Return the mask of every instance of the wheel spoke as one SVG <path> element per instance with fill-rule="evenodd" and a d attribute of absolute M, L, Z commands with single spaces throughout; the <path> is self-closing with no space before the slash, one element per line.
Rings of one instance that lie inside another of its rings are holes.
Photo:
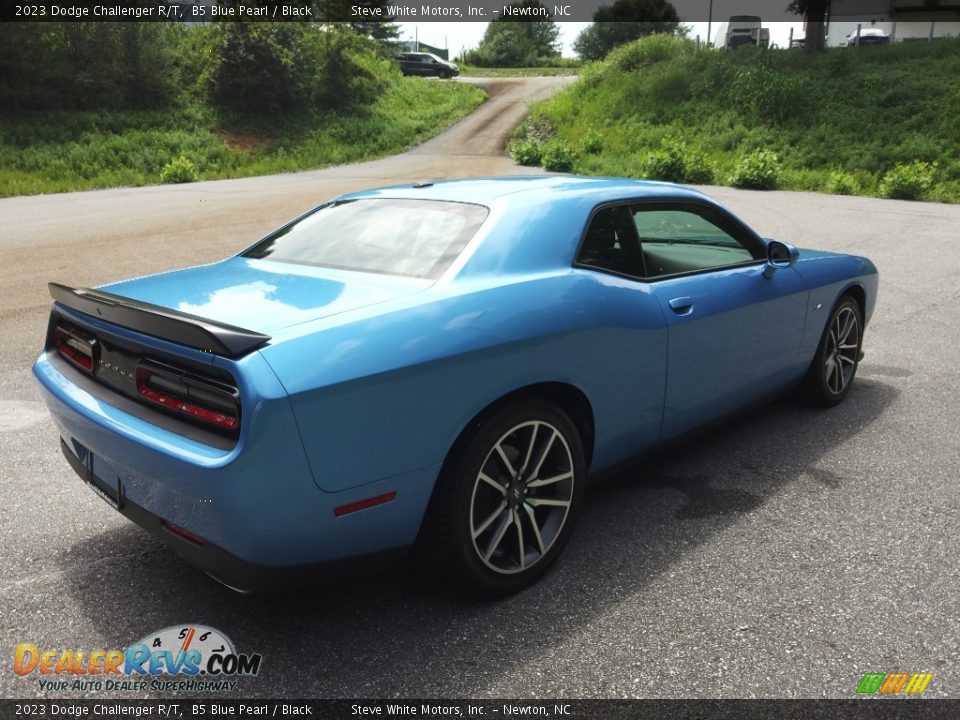
<path fill-rule="evenodd" d="M 841 350 L 855 350 L 857 346 L 856 344 L 842 344 L 837 347 Z"/>
<path fill-rule="evenodd" d="M 831 356 L 827 362 L 826 367 L 827 367 L 826 382 L 831 392 L 838 393 L 842 387 L 842 372 L 839 364 L 834 356 Z"/>
<path fill-rule="evenodd" d="M 484 558 L 485 561 L 489 561 L 493 554 L 499 546 L 512 522 L 511 515 L 510 513 L 503 513 L 503 519 L 500 524 L 485 553 Z"/>
<path fill-rule="evenodd" d="M 567 472 L 548 478 L 538 479 L 528 482 L 526 487 L 533 488 L 541 487 L 572 478 L 574 474 L 571 472 Z"/>
<path fill-rule="evenodd" d="M 473 534 L 473 538 L 476 539 L 484 532 L 488 529 L 491 524 L 502 514 L 507 507 L 507 503 L 504 499 L 497 508 L 480 526 Z"/>
<path fill-rule="evenodd" d="M 832 356 L 827 359 L 826 364 L 826 380 L 829 385 L 837 366 L 836 362 Z"/>
<path fill-rule="evenodd" d="M 511 478 L 516 478 L 517 472 L 506 455 L 504 451 L 501 443 L 497 443 L 496 448 L 499 457 L 502 463 L 503 463 Z"/>
<path fill-rule="evenodd" d="M 851 366 L 855 365 L 853 359 L 842 354 L 839 354 L 836 359 L 842 363 L 847 363 Z"/>
<path fill-rule="evenodd" d="M 540 425 L 540 423 L 534 423 L 530 439 L 525 457 L 519 471 L 520 473 L 524 473 L 529 465 L 531 459 Z"/>
<path fill-rule="evenodd" d="M 534 469 L 530 474 L 529 477 L 534 479 L 538 478 L 540 470 L 558 435 L 557 431 L 553 430 L 550 438 L 545 445 L 541 455 Z"/>
<path fill-rule="evenodd" d="M 548 498 L 528 497 L 526 502 L 533 507 L 549 506 L 552 507 L 568 507 L 571 503 L 568 501 Z"/>
<path fill-rule="evenodd" d="M 504 496 L 506 495 L 507 490 L 505 486 L 497 482 L 481 471 L 478 476 L 478 479 L 484 482 Z"/>
<path fill-rule="evenodd" d="M 839 343 L 845 342 L 856 325 L 854 314 L 849 310 L 844 314 L 845 320 L 843 328 L 839 334 L 838 339 Z"/>
<path fill-rule="evenodd" d="M 515 508 L 512 513 L 517 531 L 518 545 L 518 562 L 520 570 L 524 570 L 526 566 L 525 559 L 525 545 L 520 515 Z"/>
<path fill-rule="evenodd" d="M 528 503 L 524 503 L 524 509 L 529 519 L 541 556 L 545 553 L 545 546 L 538 526 L 536 520 L 534 509 Z"/>

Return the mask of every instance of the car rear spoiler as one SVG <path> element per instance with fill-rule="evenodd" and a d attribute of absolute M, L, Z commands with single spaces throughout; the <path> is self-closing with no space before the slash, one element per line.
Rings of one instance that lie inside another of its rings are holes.
<path fill-rule="evenodd" d="M 73 288 L 52 281 L 49 285 L 50 295 L 56 303 L 66 307 L 142 333 L 198 349 L 234 358 L 241 356 L 261 346 L 271 340 L 270 336 L 155 305 L 88 288 Z"/>

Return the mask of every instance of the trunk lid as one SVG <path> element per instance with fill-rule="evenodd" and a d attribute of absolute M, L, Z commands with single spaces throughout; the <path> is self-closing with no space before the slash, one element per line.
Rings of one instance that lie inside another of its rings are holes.
<path fill-rule="evenodd" d="M 124 281 L 100 287 L 103 291 L 222 323 L 266 334 L 294 325 L 388 301 L 421 291 L 432 284 L 433 280 L 358 272 L 236 257 L 217 263 Z"/>

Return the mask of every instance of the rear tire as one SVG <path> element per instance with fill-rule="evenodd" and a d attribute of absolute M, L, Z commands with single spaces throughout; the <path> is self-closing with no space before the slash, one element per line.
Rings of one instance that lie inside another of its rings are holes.
<path fill-rule="evenodd" d="M 517 592 L 538 580 L 556 560 L 571 534 L 582 497 L 586 470 L 582 441 L 574 424 L 560 408 L 546 401 L 528 400 L 499 409 L 479 419 L 455 445 L 441 472 L 424 526 L 423 549 L 439 572 L 463 590 L 493 598 Z"/>
<path fill-rule="evenodd" d="M 841 402 L 849 392 L 858 368 L 863 336 L 863 317 L 859 304 L 849 295 L 842 298 L 835 307 L 825 328 L 816 354 L 805 381 L 806 388 L 813 402 L 824 407 L 832 407 Z"/>

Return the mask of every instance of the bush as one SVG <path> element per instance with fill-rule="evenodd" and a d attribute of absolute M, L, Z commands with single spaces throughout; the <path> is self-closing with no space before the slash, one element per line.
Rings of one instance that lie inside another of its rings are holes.
<path fill-rule="evenodd" d="M 729 180 L 730 184 L 740 188 L 766 190 L 774 189 L 778 186 L 780 178 L 780 160 L 777 154 L 768 150 L 757 150 L 741 158 Z"/>
<path fill-rule="evenodd" d="M 511 148 L 511 154 L 515 161 L 520 165 L 536 167 L 540 165 L 543 157 L 543 146 L 534 138 L 530 138 L 516 143 Z"/>
<path fill-rule="evenodd" d="M 185 183 L 194 182 L 198 179 L 196 169 L 193 163 L 189 159 L 181 155 L 166 164 L 161 171 L 161 182 L 165 184 L 176 183 Z"/>
<path fill-rule="evenodd" d="M 558 140 L 554 140 L 543 147 L 542 164 L 545 170 L 557 172 L 568 172 L 572 170 L 576 157 L 575 152 L 566 144 Z"/>
<path fill-rule="evenodd" d="M 602 134 L 595 130 L 588 130 L 585 134 L 581 142 L 581 150 L 587 154 L 597 154 L 601 152 L 603 148 L 603 138 Z"/>
<path fill-rule="evenodd" d="M 314 63 L 306 62 L 302 83 L 303 90 L 308 100 L 321 107 L 340 108 L 354 106 L 361 107 L 374 101 L 389 85 L 388 74 L 397 71 L 395 64 L 379 56 L 378 48 L 374 42 L 346 28 L 327 28 L 318 32 L 315 24 L 306 23 L 309 40 L 307 46 L 313 54 Z"/>
<path fill-rule="evenodd" d="M 388 84 L 387 77 L 391 68 L 390 62 L 380 57 L 374 43 L 344 28 L 324 27 L 311 23 L 236 23 L 224 23 L 214 49 L 215 61 L 209 76 L 209 90 L 215 105 L 224 110 L 265 114 L 325 107 L 342 107 L 370 103 Z"/>
<path fill-rule="evenodd" d="M 933 186 L 934 178 L 939 164 L 916 161 L 911 163 L 900 163 L 896 165 L 883 176 L 879 186 L 880 192 L 884 197 L 911 200 L 920 199 L 927 195 Z"/>
<path fill-rule="evenodd" d="M 631 72 L 646 68 L 660 62 L 675 60 L 683 56 L 692 54 L 694 50 L 694 45 L 691 41 L 666 34 L 655 34 L 617 48 L 607 56 L 607 65 L 613 67 L 622 72 Z"/>
<path fill-rule="evenodd" d="M 219 107 L 230 110 L 267 112 L 289 109 L 297 100 L 295 75 L 298 65 L 294 57 L 298 24 L 237 23 L 224 23 L 219 29 L 220 35 L 214 51 L 215 61 L 210 78 L 211 97 Z"/>
<path fill-rule="evenodd" d="M 713 181 L 713 170 L 702 155 L 688 148 L 685 142 L 673 139 L 667 139 L 662 142 L 660 149 L 648 155 L 646 159 L 641 163 L 640 172 L 643 177 L 671 182 L 703 184 Z"/>
<path fill-rule="evenodd" d="M 856 178 L 850 173 L 838 170 L 831 172 L 824 189 L 831 194 L 846 195 L 855 195 L 859 190 L 859 184 Z"/>

